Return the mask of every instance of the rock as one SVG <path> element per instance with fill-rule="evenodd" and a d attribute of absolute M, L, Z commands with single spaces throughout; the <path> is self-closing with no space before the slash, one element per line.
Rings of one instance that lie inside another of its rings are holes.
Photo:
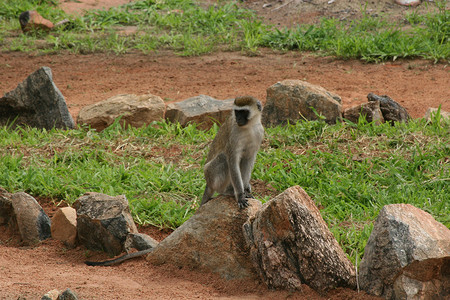
<path fill-rule="evenodd" d="M 48 292 L 44 295 L 43 296 L 41 299 L 42 300 L 57 300 L 60 293 L 57 289 L 53 289 L 55 290 L 52 290 Z"/>
<path fill-rule="evenodd" d="M 159 121 L 164 119 L 165 104 L 163 100 L 157 96 L 149 94 L 143 95 L 123 94 L 121 95 L 117 95 L 103 101 L 85 107 L 80 110 L 77 120 L 77 124 L 86 124 L 95 129 L 102 130 L 114 123 L 117 118 L 121 117 L 120 122 L 123 126 L 126 125 L 136 127 L 140 127 L 148 125 L 154 121 Z"/>
<path fill-rule="evenodd" d="M 78 298 L 76 293 L 71 290 L 72 289 L 67 288 L 66 290 L 59 295 L 58 300 L 77 300 Z"/>
<path fill-rule="evenodd" d="M 126 197 L 122 195 L 114 197 L 99 193 L 87 193 L 77 199 L 73 205 L 77 213 L 77 228 L 78 240 L 89 249 L 96 250 L 102 250 L 113 255 L 117 255 L 124 251 L 124 245 L 126 238 L 129 233 L 138 233 L 137 228 L 132 218 Z"/>
<path fill-rule="evenodd" d="M 19 21 L 23 32 L 28 32 L 32 30 L 41 29 L 45 31 L 50 31 L 54 26 L 54 24 L 50 21 L 44 18 L 36 11 L 32 10 L 33 11 L 26 11 L 21 13 L 19 17 Z"/>
<path fill-rule="evenodd" d="M 139 251 L 148 249 L 153 248 L 155 248 L 158 244 L 158 242 L 149 236 L 145 234 L 141 233 L 129 233 L 126 238 L 125 245 L 124 244 L 125 250 L 126 252 L 130 252 L 130 250 L 134 248 L 135 249 Z"/>
<path fill-rule="evenodd" d="M 254 218 L 249 220 L 244 226 L 246 239 L 250 247 L 252 261 L 260 276 L 269 288 L 278 289 L 301 290 L 301 284 L 305 283 L 317 291 L 324 292 L 339 287 L 347 287 L 352 288 L 356 287 L 356 279 L 354 267 L 347 257 L 330 231 L 311 198 L 298 185 L 288 189 L 265 204 L 256 214 Z"/>
<path fill-rule="evenodd" d="M 62 241 L 67 247 L 72 248 L 76 246 L 77 228 L 76 221 L 77 217 L 76 210 L 70 207 L 64 207 L 59 209 L 58 209 L 52 219 L 51 230 L 51 234 L 53 238 Z"/>
<path fill-rule="evenodd" d="M 388 299 L 447 299 L 450 295 L 450 230 L 442 224 L 435 221 L 431 215 L 409 204 L 391 204 L 383 207 L 377 219 L 365 249 L 364 255 L 360 265 L 359 280 L 361 288 L 368 293 Z"/>
<path fill-rule="evenodd" d="M 15 216 L 22 241 L 26 245 L 34 245 L 40 241 L 44 240 L 51 237 L 51 222 L 49 218 L 35 199 L 31 196 L 23 192 L 12 194 L 11 199 Z"/>
<path fill-rule="evenodd" d="M 56 289 L 50 291 L 45 294 L 41 299 L 42 300 L 77 300 L 78 298 L 76 294 L 72 290 L 68 288 L 64 292 L 60 292 Z"/>
<path fill-rule="evenodd" d="M 218 123 L 222 124 L 227 118 L 232 110 L 234 99 L 228 100 L 218 100 L 206 95 L 200 95 L 195 97 L 189 98 L 183 101 L 169 104 L 166 110 L 166 119 L 173 123 L 177 122 L 184 126 L 191 122 L 197 124 L 198 128 L 206 130 L 210 128 L 214 123 Z"/>
<path fill-rule="evenodd" d="M 0 125 L 6 125 L 14 122 L 13 127 L 20 125 L 28 125 L 32 127 L 49 129 L 56 128 L 62 128 L 66 129 L 75 127 L 74 121 L 68 111 L 64 97 L 53 82 L 51 69 L 47 67 L 41 67 L 18 85 L 16 89 L 5 94 L 0 100 Z"/>
<path fill-rule="evenodd" d="M 12 194 L 11 194 L 4 189 L 0 187 L 0 225 L 2 225 L 9 224 L 11 219 L 14 215 L 14 210 L 12 204 L 11 198 Z"/>
<path fill-rule="evenodd" d="M 430 108 L 432 107 L 428 108 L 424 116 L 424 117 L 427 121 L 431 122 L 437 118 L 435 117 L 439 117 L 440 118 L 440 122 L 442 122 L 445 120 L 443 119 L 449 120 L 450 118 L 450 113 L 446 111 L 442 110 L 440 110 L 437 108 Z M 438 110 L 439 112 L 439 116 L 437 116 Z"/>
<path fill-rule="evenodd" d="M 411 118 L 405 108 L 389 97 L 385 95 L 383 96 L 379 96 L 372 93 L 369 93 L 367 97 L 369 102 L 379 101 L 382 114 L 385 121 L 390 122 L 393 126 L 395 122 L 407 122 Z"/>
<path fill-rule="evenodd" d="M 414 7 L 419 5 L 420 3 L 421 5 L 421 0 L 395 0 L 395 4 L 396 3 L 400 5 Z"/>
<path fill-rule="evenodd" d="M 372 102 L 366 103 L 346 109 L 343 114 L 344 119 L 348 120 L 354 123 L 357 123 L 360 117 L 365 117 L 365 120 L 370 123 L 373 122 L 376 124 L 384 123 L 384 119 L 380 107 L 380 101 L 374 101 Z"/>
<path fill-rule="evenodd" d="M 256 272 L 248 256 L 249 250 L 245 242 L 242 226 L 249 216 L 253 215 L 261 206 L 261 202 L 249 198 L 249 207 L 243 210 L 239 209 L 235 199 L 231 197 L 219 196 L 202 205 L 193 216 L 160 243 L 153 252 L 148 254 L 147 259 L 154 264 L 170 263 L 179 267 L 186 267 L 215 273 L 226 279 L 256 279 Z"/>
<path fill-rule="evenodd" d="M 317 114 L 322 115 L 327 123 L 335 123 L 342 118 L 342 109 L 340 97 L 327 91 L 322 87 L 298 80 L 284 80 L 273 85 L 267 89 L 267 100 L 263 111 L 262 120 L 264 126 L 274 126 L 288 122 L 294 123 L 299 120 L 319 120 Z"/>

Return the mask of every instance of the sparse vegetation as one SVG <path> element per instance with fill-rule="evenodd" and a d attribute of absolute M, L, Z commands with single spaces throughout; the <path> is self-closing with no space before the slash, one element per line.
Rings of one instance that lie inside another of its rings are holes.
<path fill-rule="evenodd" d="M 437 10 L 434 14 L 419 15 L 414 12 L 408 15 L 407 20 L 409 27 L 404 29 L 404 23 L 391 23 L 382 16 L 374 17 L 364 13 L 361 19 L 345 22 L 334 19 L 323 19 L 318 25 L 304 25 L 293 28 L 278 29 L 264 23 L 251 11 L 240 8 L 232 1 L 223 1 L 204 9 L 191 0 L 141 0 L 107 10 L 90 10 L 80 17 L 68 16 L 55 6 L 55 1 L 37 0 L 18 1 L 6 0 L 0 3 L 0 23 L 4 29 L 0 30 L 0 46 L 3 51 L 37 51 L 45 53 L 67 50 L 77 53 L 86 53 L 108 51 L 118 54 L 139 50 L 145 52 L 156 51 L 160 49 L 171 49 L 181 55 L 198 55 L 219 50 L 238 50 L 252 54 L 257 53 L 259 47 L 269 47 L 280 50 L 314 51 L 326 55 L 332 55 L 342 58 L 354 58 L 370 61 L 394 60 L 400 57 L 420 57 L 435 61 L 448 60 L 450 56 L 450 11 L 446 10 L 445 1 L 437 2 Z M 18 16 L 20 12 L 34 8 L 45 17 L 55 22 L 69 17 L 72 21 L 67 27 L 56 30 L 49 34 L 36 32 L 26 37 L 19 30 Z M 138 30 L 132 35 L 120 35 L 120 29 L 124 26 L 135 26 Z M 45 45 L 36 46 L 37 40 L 45 40 Z"/>
<path fill-rule="evenodd" d="M 321 209 L 322 215 L 350 258 L 355 261 L 356 256 L 361 257 L 374 220 L 382 206 L 393 203 L 409 203 L 430 213 L 439 221 L 450 227 L 449 211 L 450 207 L 450 164 L 448 160 L 450 153 L 449 121 L 440 122 L 436 116 L 431 124 L 422 119 L 413 120 L 409 124 L 375 125 L 362 120 L 356 124 L 339 124 L 331 126 L 319 121 L 298 123 L 267 129 L 265 142 L 258 156 L 252 178 L 271 185 L 279 192 L 297 184 L 304 188 Z M 85 192 L 94 191 L 112 195 L 125 194 L 129 200 L 135 220 L 139 223 L 174 228 L 180 225 L 191 216 L 198 206 L 204 187 L 202 169 L 208 144 L 217 131 L 217 125 L 208 131 L 198 130 L 193 124 L 183 128 L 179 125 L 160 122 L 144 128 L 123 128 L 117 122 L 100 133 L 84 127 L 69 131 L 57 130 L 46 131 L 29 128 L 12 129 L 5 127 L 0 128 L 0 185 L 11 192 L 24 191 L 38 197 L 52 198 L 56 203 L 62 200 L 72 203 Z M 256 197 L 264 201 L 270 200 L 262 191 L 256 191 Z"/>

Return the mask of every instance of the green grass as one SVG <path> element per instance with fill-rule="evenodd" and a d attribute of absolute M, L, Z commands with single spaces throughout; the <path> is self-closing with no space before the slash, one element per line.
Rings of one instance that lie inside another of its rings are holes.
<path fill-rule="evenodd" d="M 400 57 L 419 57 L 436 61 L 448 60 L 450 56 L 450 11 L 446 9 L 446 1 L 436 2 L 436 12 L 420 16 L 414 11 L 407 16 L 408 29 L 401 23 L 392 23 L 383 16 L 374 17 L 369 15 L 362 9 L 363 15 L 360 19 L 344 22 L 334 19 L 324 19 L 317 25 L 304 25 L 293 28 L 277 29 L 270 25 L 264 24 L 253 12 L 240 8 L 233 1 L 220 1 L 207 8 L 200 7 L 192 0 L 142 0 L 106 10 L 90 10 L 80 17 L 68 16 L 53 4 L 57 1 L 41 0 L 28 0 L 24 1 L 7 0 L 0 2 L 0 51 L 36 51 L 42 53 L 51 53 L 66 50 L 76 53 L 88 53 L 105 51 L 121 54 L 133 51 L 149 52 L 168 49 L 185 56 L 199 55 L 220 50 L 242 51 L 249 54 L 257 54 L 260 47 L 268 47 L 278 50 L 314 51 L 322 55 L 331 55 L 345 59 L 354 58 L 372 62 L 396 59 Z M 17 19 L 20 12 L 34 8 L 42 15 L 55 23 L 66 18 L 72 19 L 70 25 L 47 34 L 36 32 L 23 36 Z M 127 36 L 118 33 L 123 26 L 134 26 L 138 29 L 135 34 Z M 33 46 L 36 40 L 43 40 L 40 47 Z"/>
<path fill-rule="evenodd" d="M 450 121 L 441 122 L 435 117 L 434 122 L 428 123 L 422 119 L 413 120 L 409 124 L 383 125 L 368 124 L 362 120 L 356 124 L 346 124 L 328 125 L 322 121 L 304 122 L 266 129 L 266 139 L 258 155 L 252 178 L 271 184 L 279 193 L 294 185 L 300 185 L 313 199 L 321 209 L 322 215 L 343 248 L 352 260 L 362 256 L 363 250 L 371 231 L 373 222 L 384 205 L 395 203 L 409 203 L 428 212 L 439 221 L 450 228 L 450 161 Z M 117 123 L 100 133 L 83 127 L 73 130 L 40 130 L 29 128 L 12 129 L 5 127 L 0 128 L 0 185 L 11 192 L 24 191 L 36 197 L 52 198 L 56 203 L 62 200 L 72 203 L 85 192 L 99 192 L 111 195 L 124 194 L 129 199 L 133 215 L 137 223 L 174 228 L 178 227 L 192 215 L 198 207 L 205 183 L 203 178 L 202 169 L 209 143 L 217 131 L 217 125 L 207 132 L 190 125 L 184 128 L 176 124 L 158 123 L 142 128 L 123 128 Z M 269 196 L 260 192 L 256 196 L 263 201 L 269 200 Z"/>

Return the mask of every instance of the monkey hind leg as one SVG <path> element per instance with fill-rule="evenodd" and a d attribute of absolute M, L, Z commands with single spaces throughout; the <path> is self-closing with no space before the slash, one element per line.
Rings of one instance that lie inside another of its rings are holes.
<path fill-rule="evenodd" d="M 211 199 L 213 194 L 214 194 L 214 190 L 207 185 L 204 192 L 200 206 L 204 205 L 206 203 Z"/>
<path fill-rule="evenodd" d="M 232 196 L 234 197 L 235 195 L 233 186 L 230 183 L 227 188 L 223 191 L 222 190 L 221 194 L 227 196 Z"/>

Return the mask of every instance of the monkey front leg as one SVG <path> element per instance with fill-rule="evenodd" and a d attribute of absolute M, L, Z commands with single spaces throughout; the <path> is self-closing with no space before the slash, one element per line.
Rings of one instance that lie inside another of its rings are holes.
<path fill-rule="evenodd" d="M 229 168 L 230 172 L 231 182 L 233 186 L 235 195 L 235 199 L 237 200 L 239 208 L 242 209 L 248 207 L 248 201 L 246 198 L 246 194 L 247 194 L 244 189 L 244 186 L 243 181 L 241 176 L 241 172 L 239 164 L 237 161 L 230 161 L 231 165 L 229 163 Z"/>

